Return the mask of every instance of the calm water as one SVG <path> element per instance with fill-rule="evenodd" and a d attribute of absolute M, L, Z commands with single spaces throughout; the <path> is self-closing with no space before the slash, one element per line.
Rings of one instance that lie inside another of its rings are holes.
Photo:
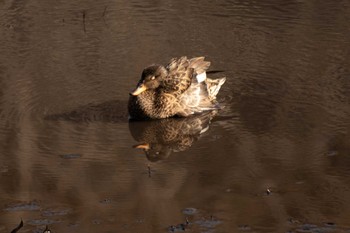
<path fill-rule="evenodd" d="M 9 233 L 23 218 L 24 226 L 19 232 L 41 232 L 47 224 L 53 232 L 97 232 L 104 233 L 127 232 L 181 232 L 183 227 L 190 232 L 350 232 L 350 190 L 350 1 L 268 1 L 213 1 L 199 4 L 195 1 L 91 1 L 30 1 L 4 0 L 0 5 L 0 232 Z M 225 71 L 214 75 L 228 77 L 219 95 L 219 99 L 226 108 L 218 112 L 192 118 L 147 122 L 128 122 L 126 107 L 129 91 L 134 88 L 143 68 L 152 63 L 166 64 L 172 57 L 205 55 L 212 63 L 211 69 Z M 147 153 L 135 147 L 147 142 L 152 145 L 152 150 Z"/>

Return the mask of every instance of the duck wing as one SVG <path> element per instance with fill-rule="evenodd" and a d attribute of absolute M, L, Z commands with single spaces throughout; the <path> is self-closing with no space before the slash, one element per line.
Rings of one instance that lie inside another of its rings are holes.
<path fill-rule="evenodd" d="M 168 74 L 166 78 L 164 78 L 163 83 L 163 89 L 166 93 L 170 93 L 176 95 L 180 95 L 183 93 L 190 87 L 192 80 L 194 72 L 194 69 L 190 67 L 190 60 L 188 60 L 186 56 L 184 56 L 180 58 L 173 58 L 166 67 Z"/>
<path fill-rule="evenodd" d="M 204 61 L 205 57 L 197 57 L 190 59 L 186 59 L 188 57 L 184 56 L 179 58 L 173 58 L 166 67 L 168 74 L 164 81 L 165 92 L 170 93 L 176 94 L 181 94 L 188 90 L 192 83 L 195 83 L 204 81 L 206 77 L 205 73 L 207 69 L 211 66 L 209 61 Z"/>
<path fill-rule="evenodd" d="M 180 103 L 183 109 L 184 109 L 191 114 L 198 113 L 203 111 L 217 109 L 218 105 L 210 97 L 210 93 L 207 87 L 207 86 L 206 82 L 201 82 L 197 83 L 193 82 L 189 89 L 181 96 Z"/>
<path fill-rule="evenodd" d="M 196 75 L 204 73 L 209 67 L 211 63 L 208 61 L 204 61 L 205 57 L 196 57 L 191 59 L 190 58 L 190 63 L 189 67 L 194 69 L 194 71 Z"/>

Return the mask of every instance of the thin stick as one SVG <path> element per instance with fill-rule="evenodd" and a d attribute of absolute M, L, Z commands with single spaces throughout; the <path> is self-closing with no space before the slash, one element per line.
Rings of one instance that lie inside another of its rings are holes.
<path fill-rule="evenodd" d="M 23 222 L 21 218 L 21 221 L 19 225 L 14 229 L 10 232 L 12 233 L 15 233 L 20 229 L 23 227 Z"/>
<path fill-rule="evenodd" d="M 148 174 L 150 178 L 151 176 L 151 168 L 149 163 L 148 165 Z"/>
<path fill-rule="evenodd" d="M 107 11 L 108 6 L 105 6 L 104 11 L 102 17 L 105 17 L 106 9 Z"/>
<path fill-rule="evenodd" d="M 102 16 L 103 20 L 105 25 L 107 26 L 105 18 L 106 11 L 108 7 L 109 6 L 105 6 Z"/>
<path fill-rule="evenodd" d="M 85 34 L 86 32 L 86 24 L 85 23 L 86 13 L 84 9 L 83 14 L 83 27 Z"/>

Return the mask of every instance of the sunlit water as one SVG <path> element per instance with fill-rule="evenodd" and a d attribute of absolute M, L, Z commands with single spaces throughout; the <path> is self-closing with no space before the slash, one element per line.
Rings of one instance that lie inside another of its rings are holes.
<path fill-rule="evenodd" d="M 180 232 L 184 230 L 193 232 L 350 232 L 350 63 L 350 5 L 348 1 L 282 1 L 277 4 L 272 1 L 212 1 L 207 3 L 194 1 L 5 1 L 0 4 L 0 120 L 0 232 L 9 232 L 17 226 L 22 218 L 25 225 L 18 232 L 42 232 L 46 224 L 54 232 Z M 128 122 L 126 107 L 129 93 L 135 86 L 144 67 L 153 63 L 166 64 L 172 57 L 184 56 L 206 56 L 212 63 L 211 69 L 224 71 L 213 76 L 227 76 L 227 81 L 219 94 L 219 100 L 224 107 L 220 112 L 188 119 L 174 119 L 151 122 Z M 146 153 L 139 147 L 145 143 L 152 144 L 152 150 Z"/>

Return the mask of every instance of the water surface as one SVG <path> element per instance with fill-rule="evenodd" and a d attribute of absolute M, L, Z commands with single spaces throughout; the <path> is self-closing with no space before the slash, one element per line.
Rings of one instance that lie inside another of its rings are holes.
<path fill-rule="evenodd" d="M 42 232 L 46 224 L 54 232 L 180 232 L 184 230 L 193 232 L 349 232 L 350 228 L 348 218 L 350 211 L 350 29 L 350 5 L 348 1 L 283 1 L 277 4 L 273 1 L 215 1 L 199 4 L 195 1 L 56 1 L 52 2 L 6 0 L 0 4 L 0 220 L 0 232 L 11 232 L 23 218 L 24 225 L 19 232 Z M 219 94 L 219 100 L 224 107 L 220 112 L 185 119 L 173 119 L 150 122 L 128 122 L 126 107 L 129 93 L 135 86 L 144 67 L 153 63 L 166 64 L 172 57 L 183 56 L 207 56 L 212 63 L 211 69 L 224 71 L 213 76 L 227 76 L 227 81 Z M 152 145 L 152 150 L 145 152 L 142 146 L 146 143 Z"/>

